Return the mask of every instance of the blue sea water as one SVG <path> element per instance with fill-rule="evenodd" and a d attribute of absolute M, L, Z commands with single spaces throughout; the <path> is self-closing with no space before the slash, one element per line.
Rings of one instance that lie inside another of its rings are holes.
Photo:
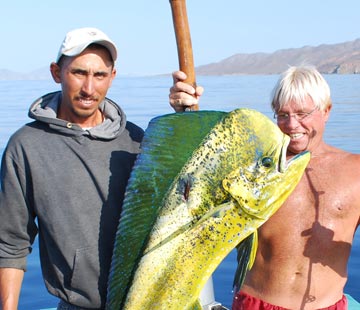
<path fill-rule="evenodd" d="M 200 110 L 219 110 L 228 111 L 241 107 L 248 107 L 256 109 L 272 118 L 272 114 L 269 105 L 272 89 L 278 77 L 274 75 L 261 76 L 198 77 L 198 84 L 204 86 L 206 90 L 200 102 Z M 108 96 L 114 100 L 126 111 L 128 119 L 136 123 L 145 129 L 150 119 L 158 115 L 173 113 L 168 103 L 169 86 L 173 83 L 170 75 L 160 77 L 118 77 L 114 82 Z M 360 128 L 359 124 L 360 110 L 360 75 L 326 75 L 325 77 L 329 83 L 332 90 L 333 110 L 327 126 L 325 138 L 328 143 L 351 152 L 360 153 Z M 58 90 L 60 86 L 50 81 L 0 81 L 0 100 L 1 104 L 0 117 L 0 155 L 2 152 L 11 134 L 24 123 L 29 121 L 27 115 L 28 107 L 33 100 L 45 93 Z M 56 306 L 57 300 L 46 292 L 41 276 L 38 253 L 38 246 L 35 242 L 32 254 L 29 256 L 28 269 L 25 275 L 20 301 L 19 310 L 34 310 Z M 236 264 L 236 254 L 233 250 L 213 274 L 216 300 L 230 308 L 232 298 L 232 279 Z M 360 302 L 360 232 L 355 235 L 352 252 L 349 264 L 349 278 L 345 291 Z"/>

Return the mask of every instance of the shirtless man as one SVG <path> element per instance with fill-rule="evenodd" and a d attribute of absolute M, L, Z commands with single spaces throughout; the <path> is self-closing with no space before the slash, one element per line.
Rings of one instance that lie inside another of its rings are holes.
<path fill-rule="evenodd" d="M 360 206 L 360 155 L 355 155 L 329 145 L 324 141 L 324 130 L 332 108 L 329 86 L 316 69 L 311 67 L 292 67 L 284 72 L 274 90 L 274 96 L 271 104 L 279 128 L 291 138 L 288 150 L 289 158 L 305 150 L 311 151 L 311 160 L 300 182 L 284 204 L 259 230 L 259 244 L 254 265 L 248 273 L 241 289 L 236 291 L 232 306 L 232 310 L 285 309 L 347 309 L 347 301 L 343 291 L 347 278 L 347 266 L 354 234 L 359 224 Z M 170 91 L 170 103 L 176 110 L 196 104 L 203 91 L 202 87 L 195 89 L 183 82 L 185 74 L 179 71 L 173 73 L 174 84 Z"/>

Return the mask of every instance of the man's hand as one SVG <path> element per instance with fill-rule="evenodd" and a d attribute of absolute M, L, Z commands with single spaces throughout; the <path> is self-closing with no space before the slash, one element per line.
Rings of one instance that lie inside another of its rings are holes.
<path fill-rule="evenodd" d="M 195 90 L 193 86 L 192 86 L 187 83 L 183 82 L 187 77 L 185 73 L 181 71 L 176 71 L 172 73 L 173 79 L 173 86 L 170 88 L 169 101 L 170 104 L 176 112 L 182 112 L 187 108 L 198 104 L 200 96 L 202 95 L 204 90 L 202 86 L 197 86 Z"/>

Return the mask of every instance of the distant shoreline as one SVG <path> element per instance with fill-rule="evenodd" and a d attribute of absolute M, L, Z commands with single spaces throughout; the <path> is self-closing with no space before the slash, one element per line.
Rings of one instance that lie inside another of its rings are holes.
<path fill-rule="evenodd" d="M 274 75 L 279 74 L 285 70 L 290 66 L 306 64 L 315 66 L 323 74 L 360 74 L 360 39 L 337 44 L 324 44 L 317 46 L 305 46 L 301 48 L 292 48 L 279 50 L 272 53 L 236 54 L 217 62 L 195 67 L 196 74 L 199 76 L 223 76 L 246 75 Z M 51 78 L 48 66 L 26 73 L 15 72 L 7 69 L 0 69 L 0 81 L 5 80 L 47 80 Z M 171 75 L 171 73 L 148 75 L 150 74 L 133 74 L 122 75 L 125 77 L 143 77 Z"/>

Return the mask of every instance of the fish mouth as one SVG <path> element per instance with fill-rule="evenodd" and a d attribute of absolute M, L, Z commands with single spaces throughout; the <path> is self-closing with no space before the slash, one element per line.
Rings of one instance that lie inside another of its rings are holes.
<path fill-rule="evenodd" d="M 289 164 L 292 159 L 288 160 L 287 159 L 287 149 L 290 142 L 290 137 L 284 134 L 282 144 L 280 151 L 278 167 L 278 171 L 283 174 L 286 170 Z"/>
<path fill-rule="evenodd" d="M 305 151 L 295 155 L 288 159 L 287 156 L 287 150 L 291 140 L 289 136 L 285 135 L 284 136 L 282 146 L 280 152 L 278 168 L 278 171 L 281 173 L 285 173 L 289 166 L 300 157 L 308 153 L 309 153 L 309 151 Z"/>

